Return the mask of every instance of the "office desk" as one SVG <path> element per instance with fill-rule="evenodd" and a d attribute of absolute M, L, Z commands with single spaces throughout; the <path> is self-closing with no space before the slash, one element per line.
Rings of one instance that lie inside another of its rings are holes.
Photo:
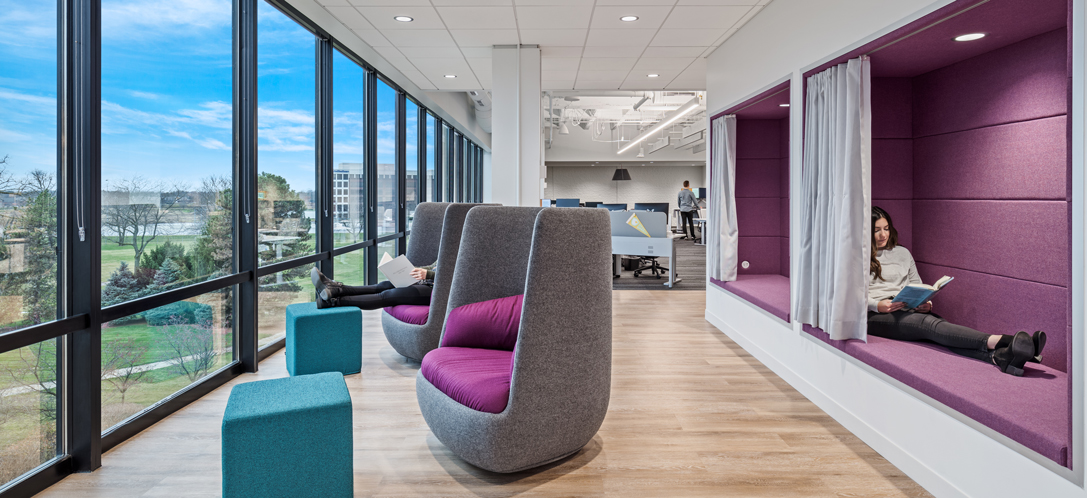
<path fill-rule="evenodd" d="M 670 233 L 668 237 L 636 237 L 612 236 L 613 275 L 618 275 L 616 262 L 619 255 L 644 256 L 665 256 L 669 257 L 668 281 L 662 285 L 672 288 L 674 283 L 682 281 L 676 274 L 676 252 L 673 238 Z"/>
<path fill-rule="evenodd" d="M 693 220 L 698 226 L 698 233 L 699 235 L 697 245 L 705 245 L 705 231 L 708 220 L 703 218 L 697 218 Z"/>

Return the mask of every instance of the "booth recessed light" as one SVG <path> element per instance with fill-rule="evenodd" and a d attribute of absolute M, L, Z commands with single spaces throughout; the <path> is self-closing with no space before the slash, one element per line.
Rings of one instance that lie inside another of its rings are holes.
<path fill-rule="evenodd" d="M 790 107 L 790 104 L 786 103 L 784 104 L 779 104 L 780 107 Z"/>
<path fill-rule="evenodd" d="M 986 36 L 984 33 L 974 33 L 970 34 L 966 34 L 955 37 L 953 40 L 962 42 L 965 41 L 971 41 L 980 39 Z"/>
<path fill-rule="evenodd" d="M 619 18 L 621 19 L 620 20 L 624 22 L 633 22 L 638 20 L 640 18 L 637 16 L 623 16 Z"/>
<path fill-rule="evenodd" d="M 448 74 L 444 75 L 445 78 L 452 79 L 458 77 L 454 74 Z"/>
<path fill-rule="evenodd" d="M 647 77 L 651 78 L 655 78 L 659 77 L 659 74 L 647 74 Z"/>
<path fill-rule="evenodd" d="M 415 19 L 409 16 L 394 16 L 394 20 L 398 21 L 399 22 L 411 22 Z"/>

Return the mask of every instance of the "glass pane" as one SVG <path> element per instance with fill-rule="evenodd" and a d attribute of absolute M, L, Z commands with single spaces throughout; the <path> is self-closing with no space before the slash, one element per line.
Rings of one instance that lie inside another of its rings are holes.
<path fill-rule="evenodd" d="M 0 169 L 0 309 L 0 332 L 54 320 L 58 314 L 57 289 L 57 139 L 57 17 L 56 2 L 30 3 L 11 0 L 0 0 L 0 85 Z M 6 480 L 0 477 L 0 486 Z"/>
<path fill-rule="evenodd" d="M 233 272 L 232 157 L 232 3 L 228 0 L 209 0 L 202 2 L 133 3 L 125 0 L 102 0 L 102 153 L 102 299 L 104 307 Z"/>
<path fill-rule="evenodd" d="M 342 282 L 348 285 L 366 285 L 366 251 L 374 250 L 372 246 L 335 257 L 335 280 Z"/>
<path fill-rule="evenodd" d="M 62 346 L 59 338 L 0 354 L 0 487 L 58 455 L 58 434 L 61 392 L 58 383 L 58 349 Z"/>
<path fill-rule="evenodd" d="M 233 345 L 233 286 L 102 324 L 102 431 L 141 413 L 166 398 L 213 373 L 234 360 Z"/>
<path fill-rule="evenodd" d="M 315 253 L 315 215 L 313 202 L 315 198 L 315 81 L 316 75 L 315 36 L 262 0 L 258 5 L 258 135 L 259 173 L 257 186 L 258 212 L 259 262 L 263 265 Z"/>
<path fill-rule="evenodd" d="M 364 163 L 364 109 L 363 90 L 365 74 L 361 67 L 338 51 L 333 50 L 333 171 L 332 201 L 334 241 L 335 247 L 353 244 L 365 240 L 366 212 L 366 181 Z"/>
<path fill-rule="evenodd" d="M 405 202 L 409 226 L 419 199 L 417 194 L 419 178 L 418 166 L 419 156 L 418 145 L 419 131 L 418 106 L 410 100 L 405 99 L 406 113 L 405 111 L 406 129 L 405 133 L 406 141 L 405 153 L 406 161 L 406 179 Z"/>
<path fill-rule="evenodd" d="M 426 153 L 426 173 L 425 177 L 426 185 L 427 201 L 435 202 L 438 198 L 438 190 L 439 186 L 436 182 L 436 153 L 437 134 L 436 119 L 427 113 L 426 120 L 426 138 L 427 142 Z"/>
<path fill-rule="evenodd" d="M 455 199 L 452 196 L 452 177 L 453 149 L 452 134 L 450 128 L 444 122 L 442 128 L 443 140 L 442 173 L 443 202 L 451 202 Z"/>
<path fill-rule="evenodd" d="M 286 307 L 291 304 L 315 301 L 314 289 L 309 276 L 312 265 L 304 265 L 300 267 L 261 277 L 258 291 L 258 347 L 263 347 L 285 337 L 285 319 Z"/>
<path fill-rule="evenodd" d="M 378 250 L 377 258 L 380 262 L 386 253 L 393 258 L 397 257 L 396 248 L 396 240 L 391 240 L 377 244 L 377 252 Z M 377 280 L 380 282 L 387 279 L 383 273 L 378 269 L 378 276 Z"/>
<path fill-rule="evenodd" d="M 378 231 L 378 236 L 397 232 L 397 182 L 395 161 L 396 149 L 396 131 L 395 100 L 397 96 L 394 90 L 379 79 L 377 85 L 377 140 L 378 196 L 376 208 Z"/>

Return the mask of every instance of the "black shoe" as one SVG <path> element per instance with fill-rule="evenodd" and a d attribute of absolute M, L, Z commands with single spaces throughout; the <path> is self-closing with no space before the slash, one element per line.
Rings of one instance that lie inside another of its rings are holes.
<path fill-rule="evenodd" d="M 317 309 L 322 309 L 333 308 L 338 306 L 338 298 L 327 299 L 323 298 L 319 293 L 316 300 L 316 305 Z"/>
<path fill-rule="evenodd" d="M 319 300 L 328 300 L 338 298 L 343 285 L 339 282 L 329 279 L 325 276 L 315 267 L 311 269 L 311 281 L 317 292 Z"/>
<path fill-rule="evenodd" d="M 1042 350 L 1044 349 L 1047 339 L 1045 331 L 1035 331 L 1031 337 L 1034 345 L 1035 353 L 1033 357 L 1027 361 L 1029 361 L 1036 363 L 1041 363 L 1043 358 L 1042 355 Z"/>
<path fill-rule="evenodd" d="M 1016 376 L 1023 376 L 1023 368 L 1027 360 L 1035 356 L 1035 349 L 1031 336 L 1020 330 L 1013 338 L 1009 346 L 995 349 L 990 352 L 990 359 L 1002 372 Z"/>

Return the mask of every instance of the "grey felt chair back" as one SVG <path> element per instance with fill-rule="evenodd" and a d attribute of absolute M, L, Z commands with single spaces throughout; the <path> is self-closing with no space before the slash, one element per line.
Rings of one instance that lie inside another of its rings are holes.
<path fill-rule="evenodd" d="M 382 328 L 391 346 L 401 355 L 419 362 L 429 352 L 438 347 L 445 319 L 450 286 L 457 263 L 457 256 L 460 248 L 461 234 L 465 218 L 469 211 L 480 204 L 468 203 L 447 203 L 441 228 L 436 257 L 437 269 L 431 296 L 429 316 L 426 323 L 419 325 L 402 322 L 386 312 L 382 312 Z M 417 266 L 424 266 L 410 257 L 407 258 Z M 416 237 L 413 229 L 412 243 Z"/>
<path fill-rule="evenodd" d="M 543 465 L 575 453 L 591 440 L 603 422 L 610 399 L 612 304 L 610 222 L 607 210 L 572 208 L 476 208 L 468 216 L 449 303 L 450 309 L 464 304 L 524 293 L 522 315 L 514 356 L 509 402 L 504 412 L 495 414 L 472 410 L 437 390 L 421 374 L 417 376 L 417 393 L 424 418 L 436 436 L 457 455 L 476 466 L 496 472 L 514 472 Z"/>
<path fill-rule="evenodd" d="M 415 266 L 425 266 L 433 264 L 437 260 L 439 247 L 446 210 L 451 203 L 425 202 L 417 205 L 411 226 L 411 233 L 406 253 L 407 259 Z"/>

